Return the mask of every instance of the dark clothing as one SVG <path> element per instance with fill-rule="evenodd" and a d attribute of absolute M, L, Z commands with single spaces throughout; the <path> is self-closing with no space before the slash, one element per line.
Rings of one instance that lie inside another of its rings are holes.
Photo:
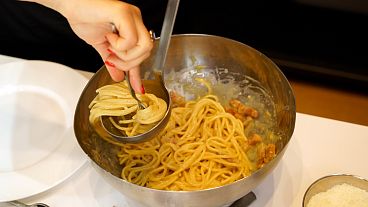
<path fill-rule="evenodd" d="M 60 63 L 71 67 L 93 72 L 98 70 L 102 66 L 103 62 L 101 58 L 94 48 L 86 43 L 74 34 L 65 18 L 54 10 L 48 8 L 38 4 L 13 0 L 0 0 L 0 54 L 27 59 L 31 59 L 46 60 Z M 155 17 L 152 12 L 158 12 L 156 18 L 150 18 L 147 27 L 150 29 L 162 24 L 163 17 L 166 3 L 161 1 L 163 5 L 154 4 L 163 9 L 155 10 L 142 10 L 142 15 Z M 151 0 L 147 1 L 141 0 L 127 3 L 141 4 L 145 3 L 145 8 L 152 8 L 153 4 Z"/>
<path fill-rule="evenodd" d="M 0 12 L 1 16 L 0 21 L 0 37 L 1 41 L 0 48 L 0 54 L 29 59 L 34 59 L 45 60 L 62 63 L 71 67 L 94 71 L 98 66 L 103 64 L 101 59 L 94 49 L 76 36 L 72 31 L 64 17 L 58 13 L 46 7 L 33 3 L 25 2 L 21 2 L 13 0 L 0 0 Z"/>
<path fill-rule="evenodd" d="M 358 82 L 368 83 L 367 66 L 367 30 L 361 25 L 366 25 L 368 15 L 310 6 L 301 4 L 296 1 L 269 1 L 265 0 L 253 1 L 229 1 L 197 0 L 181 0 L 174 27 L 173 34 L 184 34 L 192 33 L 217 35 L 233 39 L 244 43 L 262 52 L 275 61 L 287 75 L 312 80 L 321 77 L 322 83 L 334 77 L 352 80 L 348 85 Z M 48 60 L 61 63 L 72 67 L 95 72 L 103 63 L 97 52 L 73 33 L 64 17 L 52 10 L 37 4 L 12 0 L 0 0 L 0 54 L 30 59 L 37 59 Z M 166 7 L 167 0 L 124 0 L 141 8 L 143 19 L 148 30 L 153 29 L 158 37 L 161 30 Z M 317 65 L 318 70 L 312 68 Z"/>

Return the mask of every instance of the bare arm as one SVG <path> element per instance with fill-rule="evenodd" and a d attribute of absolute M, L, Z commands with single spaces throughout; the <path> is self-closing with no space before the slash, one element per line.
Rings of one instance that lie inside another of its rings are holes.
<path fill-rule="evenodd" d="M 150 38 L 149 33 L 145 26 L 139 9 L 133 5 L 116 0 L 22 0 L 25 1 L 39 3 L 56 11 L 63 15 L 68 21 L 72 29 L 78 36 L 96 49 L 105 63 L 112 78 L 116 81 L 121 81 L 124 77 L 124 71 L 130 71 L 130 78 L 135 91 L 140 92 L 144 92 L 140 77 L 139 66 L 150 54 L 153 44 Z M 115 25 L 120 34 L 113 33 L 111 24 Z"/>

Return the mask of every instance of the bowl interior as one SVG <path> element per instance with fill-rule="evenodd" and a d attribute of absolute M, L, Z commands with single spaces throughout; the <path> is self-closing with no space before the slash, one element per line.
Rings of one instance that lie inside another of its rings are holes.
<path fill-rule="evenodd" d="M 175 35 L 172 37 L 165 66 L 164 77 L 168 89 L 178 89 L 177 82 L 184 83 L 187 81 L 190 85 L 193 75 L 200 77 L 212 77 L 216 82 L 212 85 L 226 84 L 230 82 L 234 83 L 239 90 L 231 92 L 231 90 L 222 90 L 219 95 L 225 97 L 234 94 L 246 97 L 249 91 L 255 91 L 260 93 L 259 100 L 265 102 L 264 107 L 271 110 L 274 115 L 274 119 L 272 119 L 272 131 L 281 137 L 276 144 L 277 150 L 277 154 L 276 158 L 252 175 L 243 180 L 257 181 L 248 187 L 243 187 L 232 196 L 228 197 L 227 202 L 232 201 L 246 194 L 262 180 L 265 175 L 269 174 L 280 159 L 291 137 L 294 130 L 296 114 L 295 109 L 295 99 L 290 84 L 277 66 L 268 58 L 256 50 L 246 45 L 233 40 L 217 36 L 197 34 L 188 34 L 186 35 Z M 122 168 L 119 164 L 118 159 L 116 155 L 120 148 L 100 138 L 89 124 L 88 120 L 89 112 L 88 105 L 94 97 L 96 89 L 102 86 L 113 82 L 105 68 L 101 68 L 91 79 L 84 90 L 80 98 L 75 115 L 74 127 L 76 136 L 80 146 L 89 157 L 101 168 L 109 174 L 119 178 Z M 151 57 L 142 64 L 141 69 L 141 76 L 145 79 L 152 79 L 152 67 L 156 50 L 158 45 L 156 40 Z M 148 93 L 153 90 L 149 88 L 145 88 Z M 191 87 L 187 87 L 187 91 L 192 92 Z M 126 185 L 127 183 L 121 180 L 121 185 Z M 152 189 L 142 189 L 149 191 Z"/>

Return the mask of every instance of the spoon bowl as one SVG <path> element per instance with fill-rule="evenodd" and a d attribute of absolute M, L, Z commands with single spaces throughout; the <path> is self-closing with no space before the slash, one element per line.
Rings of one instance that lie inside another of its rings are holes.
<path fill-rule="evenodd" d="M 143 85 L 144 83 L 146 89 L 150 89 L 147 92 L 153 91 L 151 93 L 164 100 L 167 104 L 167 110 L 162 120 L 157 123 L 154 127 L 145 133 L 132 136 L 128 136 L 124 133 L 119 130 L 109 121 L 109 117 L 103 116 L 100 118 L 100 122 L 97 122 L 94 127 L 96 131 L 101 137 L 110 142 L 117 145 L 121 145 L 127 143 L 136 143 L 146 141 L 153 137 L 159 133 L 165 128 L 168 121 L 169 121 L 171 109 L 171 101 L 169 93 L 164 83 L 163 70 L 174 24 L 178 7 L 179 5 L 179 0 L 169 0 L 167 6 L 159 43 L 158 51 L 155 58 L 155 61 L 152 68 L 153 70 L 153 80 L 143 80 Z M 125 76 L 127 80 L 129 87 L 131 95 L 137 100 L 138 104 L 138 108 L 144 108 L 144 106 L 136 96 L 132 88 L 128 79 L 128 73 L 126 73 Z M 152 38 L 152 32 L 151 35 Z"/>
<path fill-rule="evenodd" d="M 151 93 L 162 99 L 166 102 L 168 107 L 164 116 L 152 129 L 145 133 L 134 136 L 127 136 L 121 131 L 116 128 L 110 121 L 108 116 L 102 116 L 100 120 L 94 127 L 95 131 L 100 135 L 100 137 L 116 145 L 121 145 L 125 143 L 137 143 L 148 140 L 154 137 L 164 129 L 169 120 L 171 112 L 171 99 L 169 93 L 164 84 L 161 74 L 158 71 L 156 77 L 159 80 L 143 80 L 147 93 Z M 97 73 L 102 73 L 107 70 L 104 65 Z M 95 84 L 98 82 L 94 82 Z"/>

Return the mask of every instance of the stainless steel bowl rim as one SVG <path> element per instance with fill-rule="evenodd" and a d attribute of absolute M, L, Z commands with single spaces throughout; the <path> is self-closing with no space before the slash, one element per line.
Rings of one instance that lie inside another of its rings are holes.
<path fill-rule="evenodd" d="M 303 206 L 307 205 L 306 204 L 306 197 L 309 191 L 316 185 L 321 181 L 329 178 L 336 177 L 351 177 L 367 183 L 368 186 L 368 181 L 367 179 L 362 177 L 355 174 L 343 173 L 334 173 L 336 174 L 332 174 L 326 175 L 317 179 L 310 184 L 305 192 L 303 196 L 302 205 Z"/>
<path fill-rule="evenodd" d="M 215 201 L 217 203 L 234 201 L 252 190 L 277 166 L 287 148 L 295 128 L 296 113 L 295 106 L 295 98 L 290 84 L 278 66 L 266 56 L 253 48 L 245 44 L 235 40 L 220 36 L 205 34 L 176 34 L 172 37 L 165 68 L 176 64 L 179 67 L 186 63 L 187 55 L 194 51 L 202 56 L 203 63 L 228 65 L 230 70 L 232 66 L 237 67 L 234 71 L 244 71 L 238 69 L 244 66 L 249 67 L 250 71 L 257 73 L 261 71 L 259 75 L 266 75 L 268 79 L 264 80 L 270 89 L 274 85 L 276 90 L 275 99 L 280 98 L 281 103 L 288 104 L 288 109 L 280 108 L 281 116 L 285 119 L 278 120 L 283 127 L 286 131 L 286 136 L 283 140 L 283 144 L 275 158 L 253 173 L 249 176 L 236 181 L 230 184 L 212 188 L 194 191 L 171 191 L 154 189 L 137 185 L 124 180 L 117 176 L 117 172 L 118 168 L 112 169 L 110 164 L 116 161 L 107 161 L 112 152 L 103 153 L 106 147 L 111 146 L 98 139 L 97 140 L 91 140 L 92 134 L 82 134 L 91 129 L 85 122 L 88 111 L 80 111 L 85 110 L 83 106 L 88 104 L 89 99 L 82 96 L 92 96 L 95 92 L 93 88 L 108 81 L 108 76 L 106 71 L 99 70 L 87 84 L 83 91 L 76 110 L 74 129 L 78 142 L 83 150 L 93 162 L 93 164 L 106 179 L 120 191 L 133 199 L 137 198 L 136 194 L 145 196 L 144 206 L 172 206 L 171 200 L 180 206 L 185 205 L 177 202 L 182 201 L 182 197 L 190 200 L 193 205 L 208 206 L 214 206 Z M 260 67 L 251 68 L 256 64 L 260 64 Z M 193 204 L 194 200 L 200 201 L 199 204 Z M 211 48 L 221 49 L 221 51 L 214 50 Z M 249 60 L 247 59 L 246 55 L 250 55 Z M 183 62 L 176 62 L 181 59 Z M 174 53 L 169 53 L 171 49 Z M 280 84 L 280 87 L 274 84 Z M 175 201 L 170 199 L 179 199 Z M 226 46 L 223 51 L 223 46 Z M 244 52 L 244 54 L 237 54 Z"/>

